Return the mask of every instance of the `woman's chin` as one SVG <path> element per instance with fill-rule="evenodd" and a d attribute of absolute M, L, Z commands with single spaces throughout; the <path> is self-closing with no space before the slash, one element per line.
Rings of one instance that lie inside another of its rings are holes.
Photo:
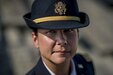
<path fill-rule="evenodd" d="M 56 58 L 55 61 L 56 64 L 60 64 L 65 63 L 71 60 L 68 59 L 70 58 L 63 57 L 61 58 Z"/>

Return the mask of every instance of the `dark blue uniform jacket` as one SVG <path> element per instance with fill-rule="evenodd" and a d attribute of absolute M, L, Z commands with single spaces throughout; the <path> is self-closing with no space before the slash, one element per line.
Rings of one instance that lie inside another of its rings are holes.
<path fill-rule="evenodd" d="M 77 53 L 73 59 L 75 64 L 77 75 L 95 75 L 94 69 L 92 61 L 87 61 L 90 59 L 86 60 L 83 55 L 78 54 Z M 25 75 L 50 75 L 50 74 L 46 68 L 45 67 L 43 63 L 41 58 L 40 57 L 38 64 L 30 71 Z"/>

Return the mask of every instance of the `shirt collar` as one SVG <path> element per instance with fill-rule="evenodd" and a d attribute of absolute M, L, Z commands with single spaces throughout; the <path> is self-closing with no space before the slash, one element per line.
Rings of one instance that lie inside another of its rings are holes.
<path fill-rule="evenodd" d="M 77 75 L 75 65 L 73 59 L 71 62 L 71 71 L 70 75 Z"/>
<path fill-rule="evenodd" d="M 70 75 L 77 75 L 75 65 L 73 60 L 71 60 L 71 71 Z M 46 68 L 50 73 L 51 75 L 55 75 L 48 67 L 43 61 L 45 68 L 46 66 Z"/>
<path fill-rule="evenodd" d="M 44 65 L 48 71 L 49 71 L 51 75 L 55 75 L 48 67 L 43 60 Z"/>

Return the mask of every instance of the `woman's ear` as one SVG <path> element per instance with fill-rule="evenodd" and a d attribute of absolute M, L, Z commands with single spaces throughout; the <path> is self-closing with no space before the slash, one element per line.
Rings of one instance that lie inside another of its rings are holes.
<path fill-rule="evenodd" d="M 36 48 L 39 48 L 38 36 L 33 32 L 32 33 L 32 39 L 34 44 Z"/>

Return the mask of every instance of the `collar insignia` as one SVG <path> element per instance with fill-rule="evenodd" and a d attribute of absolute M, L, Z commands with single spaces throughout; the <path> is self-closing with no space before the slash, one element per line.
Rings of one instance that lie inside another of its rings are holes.
<path fill-rule="evenodd" d="M 64 15 L 65 14 L 67 9 L 66 8 L 66 4 L 60 1 L 59 2 L 55 4 L 55 13 L 59 14 L 60 15 Z"/>

